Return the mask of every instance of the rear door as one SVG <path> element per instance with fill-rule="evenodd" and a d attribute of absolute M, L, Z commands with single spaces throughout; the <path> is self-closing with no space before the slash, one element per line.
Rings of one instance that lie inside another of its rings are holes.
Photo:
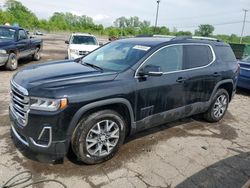
<path fill-rule="evenodd" d="M 213 63 L 215 60 L 215 56 L 213 50 L 211 46 L 206 44 L 185 44 L 183 52 L 184 52 L 184 60 L 183 64 L 184 64 L 183 68 L 187 73 L 187 78 L 185 82 L 184 88 L 185 92 L 187 110 L 187 114 L 199 113 L 206 109 L 205 102 L 209 101 L 212 92 L 217 82 L 220 78 L 220 70 L 216 70 L 216 68 Z"/>

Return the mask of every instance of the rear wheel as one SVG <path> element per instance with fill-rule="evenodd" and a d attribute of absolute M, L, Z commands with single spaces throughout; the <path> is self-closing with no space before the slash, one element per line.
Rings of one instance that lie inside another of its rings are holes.
<path fill-rule="evenodd" d="M 32 56 L 35 61 L 39 61 L 41 58 L 40 48 L 37 47 L 34 54 L 32 55 L 34 56 Z"/>
<path fill-rule="evenodd" d="M 224 116 L 227 110 L 229 102 L 229 97 L 228 92 L 224 89 L 219 89 L 216 93 L 209 109 L 204 115 L 204 117 L 207 121 L 212 122 L 217 122 L 221 120 Z"/>
<path fill-rule="evenodd" d="M 112 110 L 102 110 L 104 111 L 99 111 L 92 114 L 87 117 L 85 117 L 80 121 L 75 130 L 72 137 L 72 148 L 77 157 L 82 161 L 87 164 L 95 164 L 111 159 L 115 154 L 123 143 L 125 138 L 126 129 L 125 127 L 125 123 L 122 117 L 116 112 Z"/>
<path fill-rule="evenodd" d="M 5 66 L 5 68 L 12 71 L 17 69 L 18 65 L 17 55 L 14 53 L 10 53 L 9 56 L 8 60 Z"/>

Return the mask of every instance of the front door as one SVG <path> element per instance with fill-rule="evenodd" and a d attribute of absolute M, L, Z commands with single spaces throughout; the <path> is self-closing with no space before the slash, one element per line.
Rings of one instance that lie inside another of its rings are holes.
<path fill-rule="evenodd" d="M 20 59 L 21 57 L 25 57 L 31 54 L 30 43 L 30 39 L 28 39 L 27 33 L 23 30 L 22 29 L 20 30 L 19 31 L 17 45 L 19 51 L 19 55 Z"/>
<path fill-rule="evenodd" d="M 141 130 L 150 127 L 169 121 L 181 118 L 185 112 L 185 107 L 186 101 L 185 97 L 184 88 L 186 73 L 182 71 L 183 53 L 183 45 L 173 45 L 164 47 L 159 50 L 146 60 L 144 64 L 138 69 L 136 77 L 137 81 L 137 90 L 135 95 L 136 97 L 136 105 L 137 109 L 136 112 L 137 130 Z M 160 76 L 139 76 L 138 72 L 148 66 L 155 66 L 159 67 L 159 71 L 164 73 Z"/>

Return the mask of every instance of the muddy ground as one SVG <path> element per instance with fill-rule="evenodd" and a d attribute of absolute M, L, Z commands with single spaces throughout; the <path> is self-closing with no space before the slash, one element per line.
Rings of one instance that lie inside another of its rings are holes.
<path fill-rule="evenodd" d="M 44 179 L 55 179 L 61 181 L 69 187 L 117 187 L 121 188 L 138 187 L 177 187 L 182 188 L 209 187 L 230 187 L 235 188 L 242 187 L 250 178 L 250 91 L 238 91 L 231 104 L 225 117 L 221 122 L 213 124 L 208 123 L 196 118 L 188 118 L 154 128 L 136 135 L 128 139 L 114 158 L 102 164 L 89 166 L 78 162 L 71 156 L 65 158 L 64 164 L 51 164 L 38 162 L 23 156 L 21 152 L 15 148 L 10 137 L 10 123 L 8 117 L 9 89 L 9 82 L 11 77 L 15 72 L 6 71 L 2 67 L 0 70 L 1 79 L 0 90 L 0 188 L 6 180 L 19 172 L 26 170 L 30 170 L 33 174 L 33 181 Z M 43 37 L 44 39 L 44 48 L 42 61 L 36 62 L 30 62 L 30 59 L 21 60 L 20 68 L 35 63 L 41 63 L 52 60 L 64 59 L 66 54 L 66 46 L 63 41 L 68 37 L 64 35 L 47 35 Z M 34 187 L 61 187 L 53 183 L 45 183 Z"/>

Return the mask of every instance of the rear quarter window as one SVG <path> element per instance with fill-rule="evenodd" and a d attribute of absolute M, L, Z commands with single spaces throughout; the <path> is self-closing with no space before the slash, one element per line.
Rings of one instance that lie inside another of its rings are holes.
<path fill-rule="evenodd" d="M 213 55 L 211 49 L 208 45 L 185 45 L 183 46 L 184 50 L 184 69 L 189 69 L 193 68 L 202 67 L 207 65 L 213 61 Z"/>
<path fill-rule="evenodd" d="M 226 46 L 217 46 L 215 47 L 217 56 L 221 61 L 226 62 L 233 62 L 237 61 L 234 53 L 232 49 L 230 48 L 232 47 Z"/>

